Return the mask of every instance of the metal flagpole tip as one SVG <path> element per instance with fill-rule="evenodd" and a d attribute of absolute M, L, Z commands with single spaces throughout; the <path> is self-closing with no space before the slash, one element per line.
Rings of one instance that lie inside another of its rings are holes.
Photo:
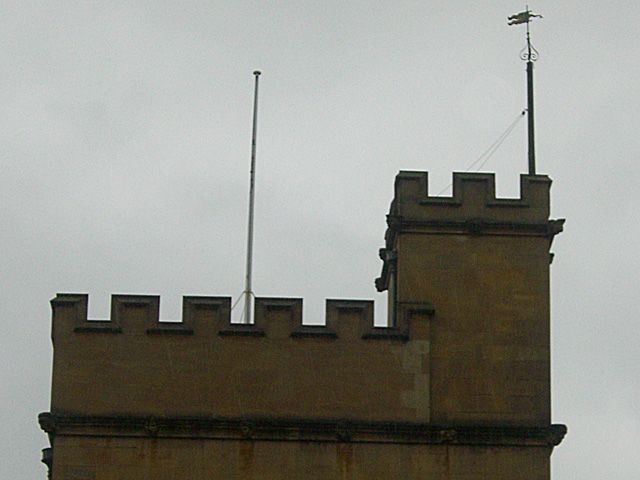
<path fill-rule="evenodd" d="M 252 73 L 256 76 L 257 76 L 261 75 L 261 71 L 257 70 L 256 70 Z"/>

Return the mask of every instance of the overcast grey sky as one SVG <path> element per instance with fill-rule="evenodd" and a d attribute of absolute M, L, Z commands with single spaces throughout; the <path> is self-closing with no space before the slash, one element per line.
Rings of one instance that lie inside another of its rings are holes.
<path fill-rule="evenodd" d="M 0 83 L 0 321 L 0 479 L 46 478 L 39 450 L 49 444 L 37 425 L 36 414 L 49 408 L 51 356 L 49 299 L 57 292 L 88 292 L 92 317 L 107 318 L 110 293 L 162 294 L 161 313 L 166 320 L 179 318 L 182 294 L 237 295 L 243 288 L 253 69 L 262 68 L 259 133 L 254 287 L 258 296 L 304 296 L 306 321 L 320 322 L 326 297 L 382 299 L 373 288 L 395 173 L 400 169 L 429 170 L 432 192 L 448 186 L 451 172 L 463 170 L 497 138 L 525 106 L 525 65 L 517 56 L 524 43 L 523 27 L 506 27 L 506 17 L 523 9 L 523 2 L 419 1 L 182 1 L 37 2 L 4 0 L 0 5 L 2 79 Z M 553 456 L 554 479 L 640 479 L 639 352 L 638 237 L 638 186 L 640 75 L 637 2 L 591 2 L 538 0 L 530 6 L 545 16 L 533 26 L 534 43 L 542 55 L 536 66 L 538 167 L 553 178 L 553 217 L 568 219 L 564 233 L 555 239 L 552 272 L 553 421 L 567 424 L 570 432 Z M 522 121 L 483 170 L 497 172 L 499 194 L 518 195 L 518 174 L 526 169 L 526 122 Z"/>

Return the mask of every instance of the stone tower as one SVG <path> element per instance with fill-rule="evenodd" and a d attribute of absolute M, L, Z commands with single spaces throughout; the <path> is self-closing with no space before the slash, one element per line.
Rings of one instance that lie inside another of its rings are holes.
<path fill-rule="evenodd" d="M 496 199 L 493 174 L 454 174 L 453 197 L 428 197 L 426 172 L 402 172 L 396 177 L 395 194 L 389 214 L 381 277 L 376 281 L 377 289 L 389 291 L 389 327 L 373 327 L 373 302 L 358 300 L 326 300 L 326 326 L 303 325 L 301 298 L 256 298 L 254 325 L 231 324 L 229 297 L 184 297 L 182 322 L 159 322 L 159 297 L 113 295 L 110 321 L 87 320 L 87 295 L 61 294 L 52 300 L 54 354 L 51 411 L 40 415 L 41 427 L 49 434 L 52 446 L 45 455 L 53 479 L 320 479 L 353 480 L 376 479 L 549 479 L 549 456 L 566 432 L 564 425 L 550 425 L 549 250 L 553 237 L 562 230 L 562 221 L 549 220 L 549 178 L 541 175 L 522 176 L 520 199 Z"/>

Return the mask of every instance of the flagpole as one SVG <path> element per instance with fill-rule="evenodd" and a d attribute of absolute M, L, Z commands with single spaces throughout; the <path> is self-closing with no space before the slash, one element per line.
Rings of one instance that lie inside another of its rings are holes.
<path fill-rule="evenodd" d="M 243 323 L 249 324 L 252 323 L 252 299 L 253 295 L 252 286 L 252 270 L 253 248 L 253 234 L 254 212 L 255 190 L 256 149 L 257 129 L 258 86 L 260 73 L 262 72 L 255 70 L 253 74 L 255 78 L 253 116 L 251 156 L 250 181 L 249 206 L 248 232 L 246 265 L 245 288 L 243 293 L 245 297 L 244 319 Z"/>

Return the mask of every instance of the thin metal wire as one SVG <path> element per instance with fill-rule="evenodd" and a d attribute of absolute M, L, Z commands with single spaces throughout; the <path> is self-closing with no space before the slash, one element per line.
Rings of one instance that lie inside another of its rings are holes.
<path fill-rule="evenodd" d="M 515 122 L 510 129 L 504 136 L 495 146 L 491 152 L 487 155 L 485 159 L 481 164 L 477 166 L 477 171 L 479 171 L 488 161 L 498 149 L 507 138 L 509 135 L 513 130 L 518 122 Z M 518 117 L 518 120 L 520 120 L 524 114 L 523 110 L 523 114 Z"/>
<path fill-rule="evenodd" d="M 233 311 L 236 307 L 240 301 L 243 297 L 243 293 L 245 292 L 241 292 L 238 297 L 237 299 L 234 303 L 231 308 L 231 311 Z"/>
<path fill-rule="evenodd" d="M 243 298 L 245 298 L 246 293 L 243 291 L 238 296 L 238 297 L 232 306 L 230 311 L 233 312 Z M 245 304 L 243 304 L 243 308 L 240 316 L 240 320 L 239 323 L 247 323 L 249 322 L 245 322 L 245 317 L 246 313 Z M 253 292 L 250 292 L 250 296 L 255 299 L 255 296 Z"/>
<path fill-rule="evenodd" d="M 515 128 L 518 123 L 526 113 L 526 109 L 517 115 L 517 116 L 499 137 L 475 160 L 463 171 L 468 173 L 477 163 L 482 161 L 475 171 L 479 171 L 496 152 Z M 437 196 L 441 195 L 453 185 L 450 183 L 435 195 Z"/>

